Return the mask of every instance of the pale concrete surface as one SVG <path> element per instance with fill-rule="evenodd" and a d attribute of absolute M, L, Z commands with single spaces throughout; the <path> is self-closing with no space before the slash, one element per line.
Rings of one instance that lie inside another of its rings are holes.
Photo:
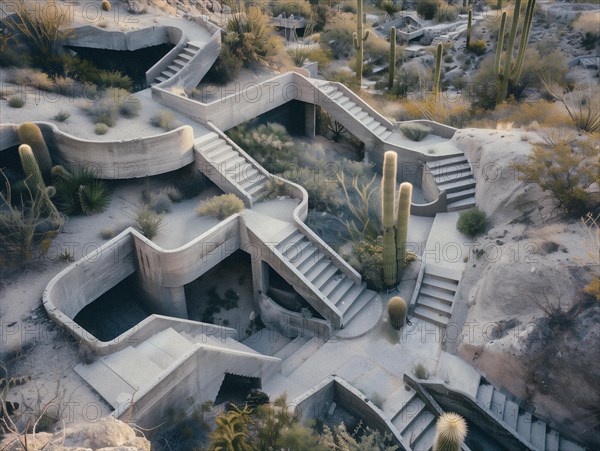
<path fill-rule="evenodd" d="M 383 301 L 380 296 L 376 296 L 354 317 L 350 321 L 350 323 L 336 333 L 336 337 L 343 339 L 350 339 L 357 338 L 366 334 L 376 326 L 380 320 L 384 310 Z"/>
<path fill-rule="evenodd" d="M 437 213 L 432 225 L 423 256 L 424 262 L 434 264 L 456 270 L 462 270 L 465 266 L 464 258 L 469 256 L 470 248 L 473 241 L 459 232 L 456 228 L 456 223 L 459 216 L 459 212 Z"/>

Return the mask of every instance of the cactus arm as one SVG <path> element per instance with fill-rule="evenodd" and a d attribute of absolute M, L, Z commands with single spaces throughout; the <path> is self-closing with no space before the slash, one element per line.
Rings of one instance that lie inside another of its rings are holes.
<path fill-rule="evenodd" d="M 507 96 L 509 79 L 511 71 L 512 57 L 519 21 L 521 0 L 515 0 L 515 4 L 508 44 L 504 64 L 502 76 L 500 80 L 500 85 L 497 98 L 497 103 L 501 103 L 505 101 Z"/>
<path fill-rule="evenodd" d="M 402 274 L 404 267 L 404 261 L 406 253 L 406 246 L 408 231 L 412 193 L 412 183 L 405 182 L 400 185 L 400 188 L 398 198 L 398 204 L 396 226 L 396 248 L 397 270 L 397 282 L 400 283 Z"/>
<path fill-rule="evenodd" d="M 535 0 L 529 0 L 527 6 L 524 22 L 523 29 L 516 62 L 515 66 L 513 70 L 512 79 L 518 81 L 520 77 L 525 57 L 526 48 L 528 44 L 531 27 L 535 4 Z"/>
<path fill-rule="evenodd" d="M 498 39 L 496 47 L 495 64 L 494 63 L 495 73 L 500 76 L 500 66 L 501 56 L 503 49 L 505 29 L 507 13 L 504 11 L 501 16 L 501 20 L 499 32 Z"/>
<path fill-rule="evenodd" d="M 383 236 L 383 268 L 384 286 L 391 287 L 396 284 L 397 276 L 397 265 L 394 220 L 395 197 L 396 183 L 397 159 L 396 152 L 391 151 L 387 151 L 384 155 L 382 186 L 382 214 Z"/>
<path fill-rule="evenodd" d="M 433 86 L 433 90 L 434 94 L 438 92 L 440 83 L 441 73 L 441 66 L 443 50 L 443 44 L 439 43 L 437 47 L 436 58 L 436 63 L 434 77 Z"/>
<path fill-rule="evenodd" d="M 396 27 L 391 27 L 390 32 L 390 39 L 389 62 L 389 72 L 388 89 L 391 89 L 393 85 L 395 77 L 396 61 Z"/>

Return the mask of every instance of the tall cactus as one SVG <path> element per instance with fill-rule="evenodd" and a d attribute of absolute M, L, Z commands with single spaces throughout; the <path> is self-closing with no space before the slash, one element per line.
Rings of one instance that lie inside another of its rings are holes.
<path fill-rule="evenodd" d="M 433 93 L 436 94 L 439 92 L 440 86 L 441 70 L 441 66 L 443 51 L 443 44 L 439 43 L 437 47 L 436 56 L 436 63 L 434 75 L 433 88 Z"/>
<path fill-rule="evenodd" d="M 394 83 L 396 66 L 396 28 L 391 26 L 390 33 L 390 38 L 389 61 L 389 72 L 388 89 L 392 88 Z"/>
<path fill-rule="evenodd" d="M 368 40 L 369 33 L 369 29 L 364 33 L 363 16 L 363 0 L 357 0 L 357 31 L 353 35 L 353 43 L 355 48 L 357 52 L 356 59 L 356 77 L 359 83 L 359 90 L 362 83 L 363 62 L 364 56 L 364 41 Z"/>
<path fill-rule="evenodd" d="M 42 210 L 44 214 L 54 220 L 60 218 L 60 214 L 50 199 L 56 192 L 53 187 L 46 187 L 38 164 L 31 147 L 25 143 L 19 146 L 18 151 L 22 167 L 26 177 L 25 183 L 31 191 L 34 198 L 40 198 Z"/>
<path fill-rule="evenodd" d="M 517 56 L 514 65 L 512 61 L 519 23 L 521 0 L 515 0 L 515 4 L 509 38 L 506 50 L 503 49 L 506 20 L 506 10 L 502 13 L 497 45 L 496 49 L 495 64 L 494 68 L 499 80 L 499 85 L 496 103 L 501 103 L 506 100 L 510 79 L 516 84 L 520 77 L 525 56 L 525 52 L 528 44 L 535 4 L 536 0 L 528 0 L 521 35 Z M 504 53 L 504 57 L 502 62 L 502 53 Z"/>
<path fill-rule="evenodd" d="M 464 419 L 456 413 L 448 412 L 439 416 L 436 423 L 436 432 L 433 447 L 433 451 L 460 451 L 462 445 L 467 435 L 467 425 Z"/>
<path fill-rule="evenodd" d="M 468 14 L 467 34 L 466 39 L 466 49 L 468 50 L 470 46 L 472 30 L 472 15 L 473 17 L 472 9 L 469 9 Z"/>
<path fill-rule="evenodd" d="M 396 285 L 397 277 L 397 265 L 394 220 L 397 162 L 397 154 L 393 151 L 387 151 L 384 155 L 382 186 L 382 214 L 383 236 L 383 273 L 384 285 L 389 288 Z"/>
<path fill-rule="evenodd" d="M 51 176 L 52 160 L 39 126 L 31 122 L 27 122 L 17 126 L 17 133 L 19 138 L 20 144 L 25 144 L 31 147 L 45 183 L 49 183 L 51 180 Z"/>
<path fill-rule="evenodd" d="M 400 283 L 404 265 L 404 261 L 406 253 L 406 247 L 409 221 L 412 195 L 412 184 L 408 182 L 403 182 L 400 186 L 398 201 L 396 228 L 396 248 L 397 270 L 397 282 Z"/>

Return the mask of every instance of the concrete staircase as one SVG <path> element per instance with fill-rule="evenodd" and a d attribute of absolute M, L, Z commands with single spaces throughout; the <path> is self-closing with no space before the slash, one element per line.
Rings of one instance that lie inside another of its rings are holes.
<path fill-rule="evenodd" d="M 161 72 L 161 74 L 157 77 L 151 85 L 151 87 L 166 81 L 174 76 L 190 61 L 194 58 L 201 48 L 201 44 L 190 42 L 188 42 L 182 51 L 178 54 L 167 68 Z"/>
<path fill-rule="evenodd" d="M 440 191 L 444 190 L 447 194 L 447 212 L 472 208 L 475 207 L 475 186 L 476 184 L 471 167 L 464 153 L 462 156 L 455 156 L 426 163 L 426 169 L 432 176 Z"/>
<path fill-rule="evenodd" d="M 442 327 L 446 327 L 450 319 L 453 309 L 454 301 L 461 277 L 460 271 L 456 271 L 443 267 L 430 264 L 424 264 L 424 269 L 417 282 L 418 289 L 416 288 L 411 303 L 412 315 L 419 318 Z"/>
<path fill-rule="evenodd" d="M 393 393 L 390 396 L 385 402 L 383 410 L 404 439 L 411 447 L 414 451 L 429 451 L 433 445 L 435 433 L 435 424 L 436 416 L 434 411 L 430 410 L 413 389 L 407 386 L 403 386 Z"/>
<path fill-rule="evenodd" d="M 294 266 L 309 282 L 312 289 L 323 296 L 340 310 L 343 320 L 343 324 L 347 324 L 353 317 L 375 297 L 377 293 L 367 289 L 364 282 L 359 284 L 353 281 L 341 268 L 336 260 L 327 255 L 300 230 L 291 225 L 286 237 L 276 245 L 276 249 L 281 253 L 286 264 Z"/>
<path fill-rule="evenodd" d="M 243 152 L 230 140 L 214 132 L 211 132 L 196 139 L 194 149 L 201 154 L 203 160 L 215 169 L 200 168 L 214 183 L 226 192 L 230 192 L 229 187 L 225 186 L 223 182 L 227 181 L 245 194 L 255 203 L 269 193 L 270 179 L 269 175 L 262 167 Z"/>
<path fill-rule="evenodd" d="M 333 101 L 344 109 L 358 122 L 370 130 L 372 134 L 382 141 L 386 141 L 392 135 L 393 131 L 388 125 L 383 123 L 377 119 L 373 109 L 367 106 L 363 103 L 359 104 L 344 93 L 340 91 L 338 87 L 332 84 L 318 86 L 321 92 L 327 97 L 329 101 Z"/>
<path fill-rule="evenodd" d="M 547 423 L 536 416 L 520 407 L 521 404 L 511 399 L 481 378 L 476 397 L 478 403 L 482 406 L 489 410 L 496 419 L 503 422 L 506 426 L 517 434 L 525 441 L 531 444 L 533 448 L 543 451 L 584 451 L 585 449 L 563 436 L 556 430 L 551 428 Z"/>
<path fill-rule="evenodd" d="M 129 346 L 120 351 L 99 358 L 89 365 L 82 364 L 75 366 L 75 370 L 109 405 L 121 412 L 132 400 L 137 400 L 178 368 L 181 363 L 188 359 L 193 358 L 198 349 L 211 353 L 220 364 L 226 363 L 227 371 L 222 371 L 222 374 L 212 375 L 212 379 L 217 379 L 217 383 L 204 388 L 203 397 L 214 401 L 226 372 L 253 377 L 264 371 L 266 376 L 280 369 L 280 362 L 272 357 L 264 356 L 231 338 L 223 339 L 201 334 L 195 336 L 185 332 L 180 333 L 172 328 L 166 328 L 136 346 Z"/>

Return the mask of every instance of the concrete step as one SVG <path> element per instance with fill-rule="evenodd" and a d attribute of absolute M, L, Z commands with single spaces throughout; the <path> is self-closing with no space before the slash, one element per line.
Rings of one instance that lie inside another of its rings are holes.
<path fill-rule="evenodd" d="M 341 96 L 336 98 L 335 101 L 340 105 L 350 100 L 348 96 L 343 95 Z"/>
<path fill-rule="evenodd" d="M 267 191 L 269 184 L 269 179 L 265 177 L 265 178 L 260 181 L 256 184 L 246 189 L 246 192 L 255 200 L 263 196 L 260 195 L 260 194 Z"/>
<path fill-rule="evenodd" d="M 471 197 L 472 198 L 467 198 L 454 202 L 448 203 L 447 206 L 447 212 L 458 211 L 472 208 L 476 206 L 476 203 L 475 198 Z"/>
<path fill-rule="evenodd" d="M 495 391 L 493 386 L 489 384 L 483 384 L 479 385 L 476 397 L 480 404 L 489 410 L 492 400 L 493 392 Z"/>
<path fill-rule="evenodd" d="M 181 359 L 184 355 L 193 351 L 194 345 L 186 338 L 172 328 L 168 328 L 146 340 L 148 342 L 160 349 L 175 359 Z"/>
<path fill-rule="evenodd" d="M 232 147 L 228 145 L 223 142 L 217 142 L 216 144 L 210 143 L 211 149 L 204 155 L 208 162 L 214 163 L 218 163 L 221 159 L 227 155 L 232 155 L 232 152 L 235 152 Z"/>
<path fill-rule="evenodd" d="M 317 246 L 313 244 L 313 245 L 306 248 L 302 255 L 295 259 L 293 263 L 296 268 L 301 271 L 308 265 L 314 264 L 320 257 L 321 259 L 324 254 L 322 254 Z"/>
<path fill-rule="evenodd" d="M 179 65 L 173 64 L 168 66 L 168 69 L 173 72 L 176 73 L 181 69 L 181 66 Z"/>
<path fill-rule="evenodd" d="M 344 96 L 343 93 L 337 90 L 328 96 L 331 98 L 329 99 L 338 101 L 337 100 Z"/>
<path fill-rule="evenodd" d="M 416 306 L 420 306 L 427 309 L 431 310 L 433 313 L 448 317 L 449 318 L 451 314 L 452 307 L 436 299 L 421 295 L 418 295 L 416 302 Z"/>
<path fill-rule="evenodd" d="M 424 273 L 426 275 L 444 280 L 452 281 L 458 283 L 462 276 L 462 271 L 446 267 L 433 264 L 427 264 Z"/>
<path fill-rule="evenodd" d="M 213 132 L 209 132 L 209 133 L 203 135 L 197 138 L 196 138 L 194 143 L 199 149 L 203 147 L 203 146 L 207 144 L 215 141 L 220 140 L 220 138 L 218 134 Z"/>
<path fill-rule="evenodd" d="M 330 292 L 333 288 L 339 284 L 345 276 L 334 264 L 336 271 L 331 274 L 328 278 L 326 277 L 320 279 L 315 286 L 319 289 L 319 291 L 325 295 Z"/>
<path fill-rule="evenodd" d="M 195 55 L 195 53 L 191 52 L 186 52 L 184 48 L 184 50 L 178 54 L 177 59 L 183 60 L 187 62 L 186 63 L 190 61 Z"/>
<path fill-rule="evenodd" d="M 220 348 L 226 350 L 231 350 L 244 352 L 252 354 L 258 354 L 255 350 L 249 347 L 229 336 L 221 337 L 217 337 L 200 334 L 197 335 L 186 333 L 185 332 L 180 334 L 190 342 L 202 345 Z"/>
<path fill-rule="evenodd" d="M 361 112 L 356 114 L 355 117 L 358 121 L 362 121 L 364 118 L 368 116 L 368 112 L 364 111 Z"/>
<path fill-rule="evenodd" d="M 509 428 L 516 431 L 517 427 L 519 407 L 517 403 L 511 400 L 507 399 L 506 402 L 502 419 L 503 422 L 506 423 Z"/>
<path fill-rule="evenodd" d="M 239 153 L 232 148 L 226 150 L 228 151 L 220 152 L 216 156 L 211 156 L 209 160 L 212 164 L 221 165 L 219 164 L 224 164 L 231 160 L 239 157 Z"/>
<path fill-rule="evenodd" d="M 354 283 L 350 278 L 345 276 L 341 282 L 329 293 L 327 295 L 328 298 L 332 303 L 337 305 L 338 302 L 349 293 L 352 289 L 358 285 L 360 288 L 360 285 Z"/>
<path fill-rule="evenodd" d="M 443 314 L 435 312 L 429 309 L 418 305 L 418 302 L 413 312 L 413 316 L 421 319 L 425 321 L 430 322 L 437 325 L 441 327 L 445 327 L 448 323 L 449 317 Z"/>
<path fill-rule="evenodd" d="M 306 269 L 301 271 L 309 281 L 315 278 L 319 275 L 325 270 L 330 267 L 335 267 L 331 262 L 327 256 L 325 256 L 317 261 L 316 261 L 314 265 L 307 266 Z"/>
<path fill-rule="evenodd" d="M 164 370 L 149 359 L 146 355 L 132 347 L 128 347 L 118 352 L 101 358 L 102 363 L 106 366 L 133 388 L 137 390 L 154 385 L 158 380 L 160 375 Z M 192 346 L 188 341 L 187 345 Z"/>
<path fill-rule="evenodd" d="M 506 396 L 502 393 L 494 389 L 492 396 L 492 400 L 489 409 L 498 420 L 502 420 L 504 412 L 506 401 Z"/>
<path fill-rule="evenodd" d="M 135 348 L 163 370 L 167 368 L 178 360 L 176 359 L 161 349 L 157 347 L 148 341 L 144 341 L 139 345 Z"/>
<path fill-rule="evenodd" d="M 200 45 L 195 44 L 191 42 L 188 42 L 186 45 L 186 49 L 189 49 L 196 52 L 196 53 L 201 49 Z"/>
<path fill-rule="evenodd" d="M 386 141 L 393 133 L 393 132 L 388 130 L 380 135 L 380 138 L 384 141 Z"/>
<path fill-rule="evenodd" d="M 368 125 L 370 126 L 366 127 L 373 132 L 375 135 L 375 130 L 381 126 L 381 123 L 378 121 L 376 120 L 372 123 Z"/>
<path fill-rule="evenodd" d="M 472 178 L 470 179 L 466 179 L 454 182 L 439 184 L 438 187 L 440 190 L 444 190 L 449 193 L 466 190 L 466 189 L 470 189 L 475 187 L 475 182 Z"/>
<path fill-rule="evenodd" d="M 545 447 L 546 445 L 546 451 L 559 451 L 559 432 L 553 429 L 551 429 L 547 431 L 546 436 L 546 442 Z"/>
<path fill-rule="evenodd" d="M 173 64 L 181 67 L 185 66 L 187 64 L 188 60 L 182 59 L 178 57 L 173 61 Z"/>
<path fill-rule="evenodd" d="M 462 180 L 466 178 L 473 177 L 473 174 L 469 168 L 468 170 L 464 170 L 459 172 L 455 172 L 450 174 L 443 174 L 434 176 L 434 179 L 437 184 L 450 182 L 455 181 Z"/>
<path fill-rule="evenodd" d="M 283 255 L 287 257 L 290 261 L 294 261 L 298 258 L 302 258 L 302 252 L 308 247 L 312 244 L 305 235 L 304 236 L 301 232 L 297 232 L 301 235 L 298 239 L 296 234 L 293 239 L 284 244 L 280 249 Z"/>
<path fill-rule="evenodd" d="M 365 290 L 364 284 L 360 283 L 361 284 L 355 283 L 350 280 L 351 284 L 347 290 L 341 295 L 339 295 L 336 293 L 331 294 L 329 298 L 336 306 L 342 310 L 346 310 Z"/>
<path fill-rule="evenodd" d="M 287 377 L 297 369 L 309 358 L 317 351 L 322 343 L 320 339 L 311 337 L 307 339 L 305 343 L 293 354 L 284 361 L 282 362 L 281 369 L 282 374 Z"/>
<path fill-rule="evenodd" d="M 413 445 L 413 450 L 415 444 L 418 443 L 421 438 L 425 433 L 430 426 L 434 425 L 435 421 L 435 417 L 432 413 L 427 410 L 423 410 L 421 413 L 401 435 L 409 442 L 409 444 Z"/>
<path fill-rule="evenodd" d="M 546 423 L 539 420 L 533 420 L 531 427 L 531 438 L 530 442 L 536 447 L 541 450 L 546 450 Z"/>
<path fill-rule="evenodd" d="M 189 47 L 186 47 L 182 52 L 183 54 L 188 55 L 191 57 L 193 57 L 197 54 L 197 50 L 193 49 Z"/>
<path fill-rule="evenodd" d="M 233 150 L 232 146 L 231 146 L 224 140 L 219 137 L 218 138 L 209 142 L 203 144 L 200 148 L 202 153 L 207 156 L 216 153 L 217 149 L 228 148 Z"/>
<path fill-rule="evenodd" d="M 264 328 L 256 332 L 241 342 L 243 344 L 263 355 L 273 356 L 290 342 L 291 340 L 273 329 Z"/>
<path fill-rule="evenodd" d="M 380 136 L 388 129 L 383 125 L 381 124 L 373 131 L 375 135 Z"/>
<path fill-rule="evenodd" d="M 443 290 L 448 293 L 453 295 L 456 291 L 458 286 L 458 281 L 450 281 L 446 279 L 437 278 L 429 274 L 425 274 L 422 280 L 422 285 L 428 285 L 434 287 L 439 290 Z"/>
<path fill-rule="evenodd" d="M 445 290 L 437 288 L 436 286 L 426 285 L 421 285 L 419 292 L 419 294 L 422 294 L 428 297 L 437 299 L 446 304 L 450 305 L 453 303 L 455 295 L 454 293 L 450 293 Z"/>
<path fill-rule="evenodd" d="M 359 113 L 363 109 L 360 106 L 356 105 L 356 106 L 350 109 L 349 112 L 353 115 L 355 115 Z"/>
<path fill-rule="evenodd" d="M 559 440 L 559 449 L 562 451 L 585 451 L 585 448 L 582 447 L 567 439 L 560 435 Z"/>
<path fill-rule="evenodd" d="M 341 106 L 347 110 L 351 109 L 352 107 L 356 105 L 352 100 L 346 97 L 345 99 L 341 100 L 338 102 L 340 105 Z"/>
<path fill-rule="evenodd" d="M 243 157 L 239 155 L 236 150 L 226 158 L 224 158 L 217 163 L 221 166 L 221 172 L 228 177 L 232 177 L 239 172 L 240 168 L 243 165 L 247 164 L 247 160 Z"/>
<path fill-rule="evenodd" d="M 525 411 L 521 411 L 518 416 L 516 430 L 521 437 L 529 443 L 531 439 L 531 434 L 532 414 Z"/>
<path fill-rule="evenodd" d="M 174 72 L 169 70 L 165 70 L 161 72 L 161 76 L 162 75 L 167 78 L 170 78 L 174 76 L 176 72 Z"/>
<path fill-rule="evenodd" d="M 460 173 L 466 171 L 471 172 L 471 168 L 465 158 L 465 162 L 448 165 L 439 167 L 440 166 L 429 167 L 429 171 L 434 177 L 443 176 L 449 176 L 456 173 Z M 431 162 L 434 164 L 435 166 L 435 162 Z"/>
<path fill-rule="evenodd" d="M 318 288 L 322 286 L 326 282 L 335 274 L 338 272 L 338 269 L 327 257 L 326 262 L 327 263 L 322 270 L 318 271 L 315 270 L 316 268 L 312 270 L 310 276 L 310 280 L 313 285 Z"/>
<path fill-rule="evenodd" d="M 412 447 L 414 451 L 427 451 L 431 450 L 435 439 L 436 432 L 435 421 L 432 422 L 418 440 L 414 443 Z"/>
<path fill-rule="evenodd" d="M 350 303 L 350 301 L 341 301 L 344 302 L 337 305 L 340 309 L 343 316 L 344 324 L 347 324 L 367 306 L 377 296 L 376 292 L 366 289 L 366 284 L 365 283 L 361 284 L 364 289 L 359 296 L 355 300 Z"/>
<path fill-rule="evenodd" d="M 368 116 L 361 120 L 361 122 L 364 126 L 368 128 L 369 125 L 375 122 L 375 118 L 371 117 L 372 116 Z"/>
<path fill-rule="evenodd" d="M 305 238 L 304 234 L 298 229 L 294 228 L 289 235 L 288 235 L 283 239 L 280 242 L 275 248 L 283 254 L 284 254 L 292 247 L 297 243 Z"/>
<path fill-rule="evenodd" d="M 405 402 L 402 407 L 392 418 L 392 422 L 399 432 L 403 435 L 403 433 L 421 413 L 426 407 L 425 403 L 414 393 L 408 402 Z"/>
<path fill-rule="evenodd" d="M 162 76 L 158 76 L 155 80 L 155 81 L 157 84 L 160 83 L 167 81 L 168 78 L 165 77 L 161 75 Z"/>
<path fill-rule="evenodd" d="M 462 199 L 469 198 L 475 196 L 476 191 L 475 188 L 471 188 L 460 191 L 459 191 L 452 193 L 447 193 L 447 199 L 448 203 L 454 202 Z"/>
<path fill-rule="evenodd" d="M 256 169 L 257 168 L 252 168 L 252 170 L 246 172 L 245 177 L 240 183 L 241 186 L 246 192 L 248 188 L 253 187 L 267 180 L 267 177 Z"/>
<path fill-rule="evenodd" d="M 382 409 L 383 412 L 386 417 L 392 419 L 401 411 L 404 406 L 408 404 L 414 395 L 415 391 L 407 385 L 403 385 L 390 394 L 384 401 Z"/>
<path fill-rule="evenodd" d="M 465 155 L 463 155 L 446 158 L 441 159 L 429 162 L 427 164 L 430 169 L 452 166 L 459 164 L 463 164 L 468 161 Z"/>
<path fill-rule="evenodd" d="M 305 344 L 310 338 L 301 336 L 297 336 L 282 348 L 276 353 L 275 353 L 274 357 L 280 358 L 283 362 L 293 354 Z"/>

